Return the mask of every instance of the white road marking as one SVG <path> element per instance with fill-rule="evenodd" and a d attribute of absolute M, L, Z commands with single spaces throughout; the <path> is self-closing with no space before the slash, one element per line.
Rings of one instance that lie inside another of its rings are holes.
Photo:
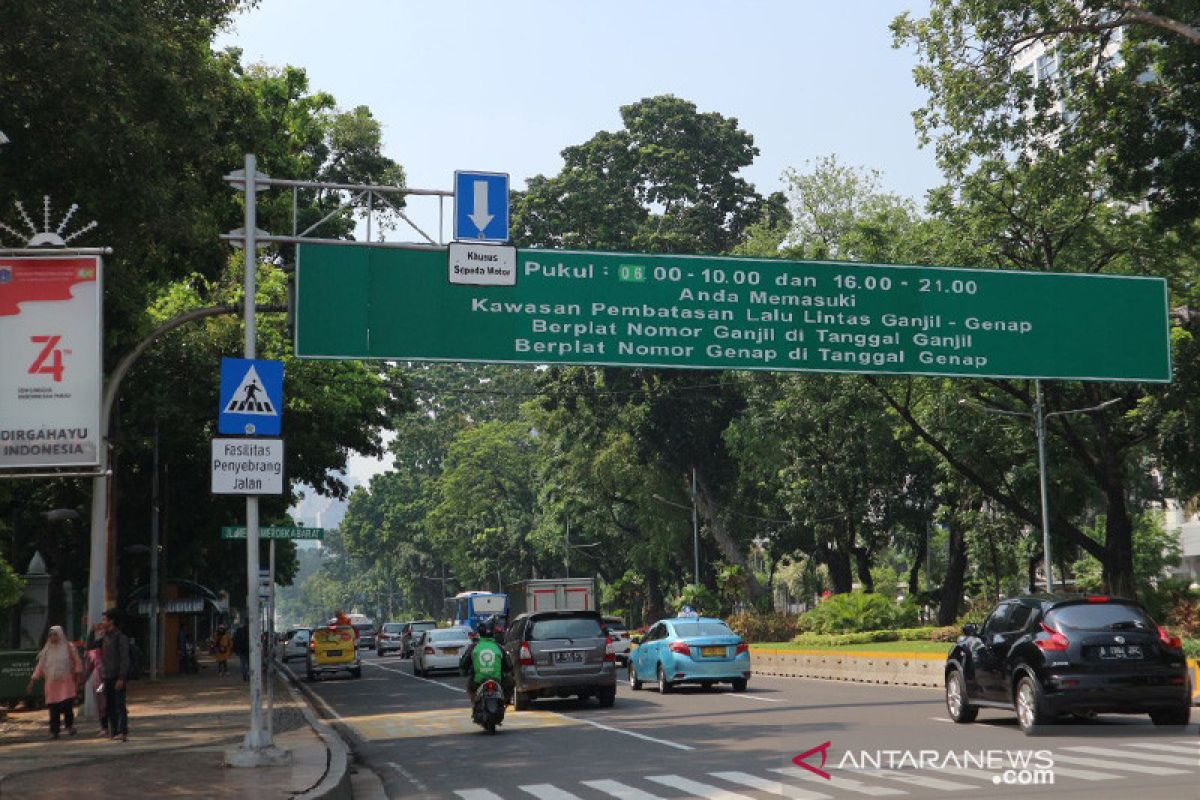
<path fill-rule="evenodd" d="M 825 794 L 806 790 L 787 784 L 761 778 L 744 772 L 733 771 L 729 772 L 718 772 L 708 773 L 712 776 L 733 783 L 737 783 L 761 791 L 790 798 L 794 800 L 829 800 L 830 796 Z"/>
<path fill-rule="evenodd" d="M 638 733 L 601 724 L 591 720 L 576 717 L 558 712 L 546 712 L 577 722 L 589 725 L 607 731 L 626 735 L 678 749 L 689 751 L 695 749 L 690 746 Z M 370 662 L 364 662 L 376 668 L 398 674 L 407 678 L 437 685 L 465 696 L 463 688 L 450 685 L 439 681 L 427 679 L 412 675 L 399 669 L 384 666 Z"/>
<path fill-rule="evenodd" d="M 1102 770 L 1125 771 L 1156 775 L 1178 775 L 1187 774 L 1187 770 L 1181 770 L 1169 767 L 1153 766 L 1125 763 L 1114 763 L 1110 760 L 1104 760 L 1063 755 L 1054 751 L 1055 770 L 1059 762 L 1081 766 L 1092 767 Z"/>
<path fill-rule="evenodd" d="M 978 788 L 974 785 L 940 779 L 927 776 L 899 770 L 865 770 L 862 774 L 893 780 L 912 785 L 940 791 L 974 790 Z"/>
<path fill-rule="evenodd" d="M 930 720 L 935 721 L 947 723 L 953 723 L 952 719 L 941 717 L 931 717 Z"/>
<path fill-rule="evenodd" d="M 634 788 L 613 780 L 595 780 L 581 782 L 586 786 L 621 800 L 666 800 L 659 796 Z"/>
<path fill-rule="evenodd" d="M 578 796 L 549 784 L 537 784 L 535 785 L 523 785 L 518 787 L 523 791 L 536 797 L 540 800 L 581 800 Z"/>
<path fill-rule="evenodd" d="M 423 793 L 428 792 L 427 786 L 400 765 L 395 762 L 388 762 L 388 765 L 394 769 L 399 774 L 407 780 L 419 791 Z"/>
<path fill-rule="evenodd" d="M 1148 753 L 1132 752 L 1120 749 L 1089 746 L 1070 746 L 1059 749 L 1093 755 L 1107 756 L 1122 759 L 1132 758 L 1141 761 L 1147 761 L 1157 763 L 1196 767 L 1200 766 L 1200 759 L 1195 755 L 1189 757 Z"/>
<path fill-rule="evenodd" d="M 869 785 L 856 780 L 839 775 L 833 776 L 828 781 L 812 772 L 799 767 L 774 768 L 770 770 L 791 777 L 795 777 L 817 782 L 829 787 L 871 796 L 888 796 L 907 795 L 906 791 L 894 788 Z"/>
<path fill-rule="evenodd" d="M 388 667 L 369 661 L 364 661 L 363 664 L 386 671 L 401 675 L 404 677 L 423 682 L 440 686 L 455 692 L 465 695 L 465 690 L 461 687 L 457 687 L 435 680 L 428 679 L 413 675 L 400 669 L 392 667 Z"/>
<path fill-rule="evenodd" d="M 1187 755 L 1200 755 L 1200 739 L 1196 742 L 1190 744 L 1192 746 L 1149 743 L 1129 743 L 1129 746 L 1154 750 L 1160 750 L 1166 752 L 1179 753 Z"/>
<path fill-rule="evenodd" d="M 763 697 L 752 694 L 732 692 L 730 693 L 726 693 L 724 696 L 732 697 L 763 702 L 769 702 L 774 703 L 782 700 Z"/>
<path fill-rule="evenodd" d="M 694 749 L 693 747 L 679 743 L 653 737 L 632 731 L 617 728 L 601 724 L 591 720 L 574 717 L 569 715 L 556 712 L 550 712 L 571 720 L 592 726 L 602 730 L 622 734 L 663 745 L 682 750 L 690 751 Z"/>
<path fill-rule="evenodd" d="M 1077 770 L 1061 767 L 1056 763 L 1052 769 L 1055 777 L 1061 776 L 1074 778 L 1086 781 L 1098 781 L 1120 779 L 1124 776 L 1087 770 Z M 1003 771 L 990 772 L 986 770 L 961 767 L 957 768 L 951 767 L 944 767 L 936 771 L 971 778 L 976 778 L 987 783 L 994 783 L 995 776 L 999 775 Z"/>
<path fill-rule="evenodd" d="M 646 776 L 646 780 L 652 781 L 663 785 L 681 790 L 691 795 L 709 800 L 752 800 L 748 796 L 725 790 L 718 787 L 674 775 L 659 775 L 657 776 Z"/>
<path fill-rule="evenodd" d="M 454 793 L 465 800 L 503 800 L 501 797 L 486 789 L 469 789 L 467 790 L 456 790 Z"/>

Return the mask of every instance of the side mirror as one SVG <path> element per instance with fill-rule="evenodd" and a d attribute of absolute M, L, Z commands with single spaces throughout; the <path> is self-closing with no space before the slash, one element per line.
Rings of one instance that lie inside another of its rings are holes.
<path fill-rule="evenodd" d="M 963 635 L 969 637 L 974 637 L 978 635 L 978 628 L 975 624 L 970 623 L 963 625 L 962 631 Z"/>

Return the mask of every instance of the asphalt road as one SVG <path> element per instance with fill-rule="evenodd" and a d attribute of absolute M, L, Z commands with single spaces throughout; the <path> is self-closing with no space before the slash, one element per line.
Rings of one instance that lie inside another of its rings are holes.
<path fill-rule="evenodd" d="M 499 733 L 490 737 L 471 723 L 462 678 L 451 674 L 424 680 L 413 675 L 409 660 L 365 654 L 362 679 L 330 678 L 313 685 L 363 761 L 380 775 L 389 797 L 488 799 L 504 798 L 625 798 L 629 800 L 694 797 L 740 800 L 744 798 L 945 798 L 968 795 L 972 798 L 1200 798 L 1200 738 L 1196 721 L 1184 730 L 1156 730 L 1145 717 L 1109 716 L 1062 725 L 1043 737 L 1027 738 L 1016 727 L 1015 714 L 983 709 L 976 724 L 956 725 L 947 719 L 940 690 L 755 676 L 747 693 L 684 687 L 664 696 L 648 688 L 634 692 L 622 681 L 614 708 L 570 700 L 537 701 L 528 713 L 510 710 Z M 793 757 L 812 750 L 804 762 L 830 775 L 830 780 L 794 764 Z M 1028 785 L 1027 781 L 1051 779 L 1054 785 Z"/>

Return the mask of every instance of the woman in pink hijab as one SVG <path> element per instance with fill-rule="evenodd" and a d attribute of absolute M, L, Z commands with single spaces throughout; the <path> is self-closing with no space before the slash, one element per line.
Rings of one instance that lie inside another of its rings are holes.
<path fill-rule="evenodd" d="M 40 677 L 45 680 L 44 694 L 50 716 L 51 739 L 59 739 L 60 717 L 65 716 L 65 726 L 68 734 L 75 735 L 73 707 L 78 687 L 82 677 L 82 665 L 73 645 L 66 638 L 62 626 L 52 626 L 46 643 L 38 655 L 37 664 L 27 688 L 31 694 L 34 684 Z"/>

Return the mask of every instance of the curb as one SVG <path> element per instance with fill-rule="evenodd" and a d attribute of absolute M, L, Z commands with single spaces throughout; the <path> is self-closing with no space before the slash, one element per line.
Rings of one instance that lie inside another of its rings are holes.
<path fill-rule="evenodd" d="M 298 702 L 306 721 L 323 741 L 328 751 L 327 767 L 324 775 L 316 785 L 306 791 L 292 796 L 301 800 L 353 800 L 349 766 L 350 749 L 337 732 L 314 712 L 313 707 L 315 697 L 307 687 L 303 686 L 293 671 L 285 664 L 277 663 L 280 673 L 286 676 L 288 690 Z"/>

